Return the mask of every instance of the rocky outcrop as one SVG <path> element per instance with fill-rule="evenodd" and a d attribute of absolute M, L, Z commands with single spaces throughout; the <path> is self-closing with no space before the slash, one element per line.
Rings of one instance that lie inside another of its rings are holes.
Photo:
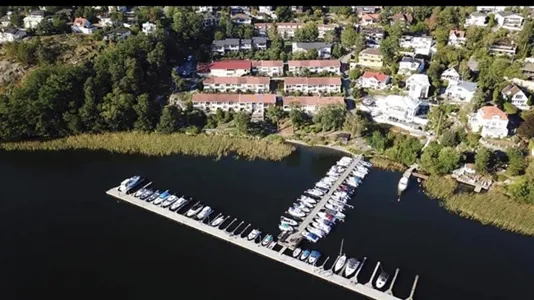
<path fill-rule="evenodd" d="M 10 83 L 16 82 L 27 72 L 29 68 L 25 67 L 21 64 L 16 62 L 12 62 L 8 60 L 0 60 L 0 86 L 4 86 Z"/>

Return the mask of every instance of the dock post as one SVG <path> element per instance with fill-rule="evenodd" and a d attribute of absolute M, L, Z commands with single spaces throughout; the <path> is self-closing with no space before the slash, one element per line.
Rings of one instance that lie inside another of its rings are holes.
<path fill-rule="evenodd" d="M 364 257 L 364 258 L 359 268 L 356 272 L 352 279 L 354 280 L 352 281 L 356 284 L 358 283 L 358 279 L 357 278 L 359 274 L 363 268 L 364 265 L 367 259 L 367 257 Z"/>
<path fill-rule="evenodd" d="M 415 291 L 418 281 L 419 275 L 416 275 L 413 285 L 411 290 L 410 295 L 406 300 L 413 300 L 413 298 Z"/>
<path fill-rule="evenodd" d="M 372 287 L 372 282 L 375 276 L 377 271 L 380 266 L 380 261 L 378 261 L 376 266 L 374 270 L 370 279 L 365 285 L 369 287 Z"/>
<path fill-rule="evenodd" d="M 390 284 L 390 286 L 388 290 L 386 292 L 387 294 L 392 295 L 393 295 L 393 294 L 392 290 L 395 282 L 397 278 L 399 272 L 399 268 L 398 267 L 395 271 L 395 273 L 393 278 Z"/>

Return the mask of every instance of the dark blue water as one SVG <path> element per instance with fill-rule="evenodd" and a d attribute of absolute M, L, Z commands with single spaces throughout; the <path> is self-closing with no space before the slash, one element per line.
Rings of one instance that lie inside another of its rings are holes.
<path fill-rule="evenodd" d="M 232 297 L 239 299 L 365 299 L 354 293 L 176 223 L 172 221 L 109 197 L 103 192 L 130 175 L 141 174 L 152 179 L 159 187 L 192 197 L 212 206 L 218 211 L 235 216 L 268 232 L 276 233 L 279 217 L 302 191 L 312 186 L 341 155 L 332 151 L 304 149 L 282 162 L 243 161 L 230 158 L 217 161 L 207 158 L 177 157 L 152 158 L 80 152 L 32 153 L 0 153 L 0 174 L 2 181 L 0 192 L 0 299 L 68 298 L 73 299 L 115 298 L 120 299 L 151 299 L 190 297 L 205 299 Z M 396 186 L 401 174 L 373 169 L 351 202 L 356 208 L 347 211 L 347 221 L 337 227 L 326 239 L 314 246 L 328 256 L 337 256 L 342 238 L 347 255 L 368 258 L 359 279 L 367 279 L 378 260 L 390 274 L 400 267 L 400 274 L 393 291 L 401 298 L 407 297 L 415 274 L 421 275 L 414 299 L 534 299 L 534 239 L 509 233 L 449 214 L 434 201 L 422 194 L 414 181 L 399 203 L 396 194 Z"/>

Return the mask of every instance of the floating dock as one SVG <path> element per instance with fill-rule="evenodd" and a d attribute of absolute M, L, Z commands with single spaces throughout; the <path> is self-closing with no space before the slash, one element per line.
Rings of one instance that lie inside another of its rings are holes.
<path fill-rule="evenodd" d="M 107 194 L 119 199 L 150 211 L 168 218 L 180 223 L 216 237 L 254 252 L 310 274 L 365 296 L 372 299 L 381 300 L 402 300 L 390 294 L 374 289 L 370 283 L 362 284 L 336 274 L 329 272 L 324 272 L 323 268 L 314 266 L 284 254 L 286 247 L 282 247 L 281 251 L 276 251 L 259 245 L 254 242 L 238 236 L 232 236 L 227 231 L 219 229 L 203 223 L 195 219 L 192 219 L 173 211 L 136 198 L 132 195 L 125 194 L 118 191 L 117 187 L 107 190 Z M 413 297 L 413 292 L 409 299 Z M 352 168 L 356 165 L 351 164 Z M 370 278 L 371 282 L 374 278 Z M 415 291 L 415 283 L 413 289 Z"/>
<path fill-rule="evenodd" d="M 289 236 L 288 236 L 286 240 L 280 242 L 290 249 L 295 249 L 298 245 L 304 238 L 302 234 L 305 230 L 306 227 L 308 227 L 319 212 L 319 211 L 323 209 L 328 200 L 330 199 L 333 194 L 347 178 L 355 168 L 362 159 L 362 155 L 358 155 L 353 159 L 351 163 L 341 175 L 338 179 L 331 187 L 328 192 L 324 195 L 314 208 L 306 217 L 301 223 L 295 232 Z"/>

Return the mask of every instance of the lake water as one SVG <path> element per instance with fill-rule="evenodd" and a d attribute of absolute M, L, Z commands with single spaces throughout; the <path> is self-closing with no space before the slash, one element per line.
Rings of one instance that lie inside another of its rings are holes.
<path fill-rule="evenodd" d="M 149 212 L 112 198 L 103 192 L 134 173 L 147 176 L 159 187 L 200 200 L 221 212 L 235 216 L 267 232 L 277 234 L 279 217 L 304 190 L 312 187 L 342 155 L 333 151 L 304 148 L 282 162 L 245 161 L 229 158 L 218 161 L 209 158 L 177 157 L 154 158 L 81 152 L 0 153 L 0 174 L 2 181 L 0 192 L 0 299 L 68 298 L 73 299 L 115 298 L 120 299 L 156 299 L 185 296 L 203 300 L 232 296 L 237 299 L 365 299 L 359 295 Z M 422 193 L 414 180 L 399 203 L 395 188 L 401 174 L 373 169 L 359 188 L 351 202 L 356 208 L 347 211 L 347 221 L 338 225 L 328 237 L 314 246 L 326 256 L 337 256 L 342 238 L 347 256 L 368 258 L 359 279 L 368 278 L 378 260 L 391 275 L 399 267 L 400 273 L 393 292 L 402 299 L 408 297 L 415 274 L 421 275 L 415 296 L 417 300 L 534 299 L 534 239 L 509 233 L 452 215 Z"/>

